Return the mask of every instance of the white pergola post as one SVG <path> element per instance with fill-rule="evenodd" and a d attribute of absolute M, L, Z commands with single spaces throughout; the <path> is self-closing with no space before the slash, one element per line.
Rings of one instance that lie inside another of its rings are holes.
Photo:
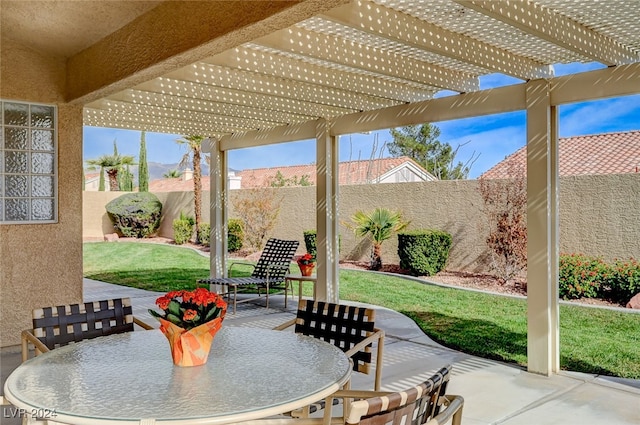
<path fill-rule="evenodd" d="M 338 248 L 339 244 L 338 221 L 338 136 L 331 136 L 329 130 L 329 123 L 324 119 L 319 119 L 316 125 L 316 141 L 317 151 L 316 155 L 317 173 L 316 200 L 317 250 L 317 275 L 316 294 L 318 299 L 334 303 L 339 302 L 339 255 Z"/>
<path fill-rule="evenodd" d="M 227 209 L 228 189 L 227 166 L 227 152 L 221 150 L 220 141 L 216 139 L 209 138 L 207 151 L 211 155 L 210 174 L 210 224 L 211 228 L 210 249 L 210 277 L 215 278 L 226 277 L 227 269 L 226 265 L 227 253 Z"/>
<path fill-rule="evenodd" d="M 558 224 L 559 220 L 557 204 L 558 200 L 558 129 L 557 107 L 551 105 L 551 94 L 549 82 L 545 80 L 535 80 L 526 84 L 527 128 L 527 233 L 528 331 L 527 351 L 528 359 L 528 371 L 548 376 L 559 371 L 559 313 L 558 290 Z"/>

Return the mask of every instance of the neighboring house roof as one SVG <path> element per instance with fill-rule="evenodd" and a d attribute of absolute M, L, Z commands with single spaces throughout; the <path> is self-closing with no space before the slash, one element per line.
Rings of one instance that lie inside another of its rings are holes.
<path fill-rule="evenodd" d="M 339 185 L 347 185 L 389 182 L 388 177 L 395 172 L 405 170 L 416 176 L 411 180 L 399 180 L 403 181 L 431 181 L 437 179 L 409 157 L 403 157 L 374 159 L 370 160 L 350 161 L 339 163 Z M 269 186 L 279 171 L 286 180 L 296 179 L 300 180 L 303 176 L 307 176 L 307 178 L 312 185 L 316 185 L 316 164 L 300 165 L 280 167 L 251 169 L 238 172 L 237 174 L 242 177 L 242 188 Z"/>
<path fill-rule="evenodd" d="M 640 130 L 632 131 L 570 137 L 559 139 L 559 176 L 568 176 L 592 174 L 615 174 L 636 173 L 640 171 Z M 481 175 L 481 178 L 495 179 L 508 178 L 516 174 L 524 174 L 526 163 L 526 145 Z"/>
<path fill-rule="evenodd" d="M 415 181 L 432 181 L 437 179 L 409 157 L 399 157 L 368 160 L 343 162 L 339 164 L 339 185 Z M 241 188 L 269 187 L 279 171 L 285 180 L 301 179 L 305 176 L 312 185 L 316 185 L 316 164 L 251 169 L 235 172 L 236 176 L 241 177 Z M 193 191 L 193 181 L 180 178 L 169 179 L 165 178 L 149 181 L 149 192 Z M 202 176 L 203 190 L 209 190 L 210 181 L 208 176 Z"/>
<path fill-rule="evenodd" d="M 149 183 L 149 192 L 156 192 L 193 191 L 194 187 L 193 179 L 185 180 L 181 177 L 177 178 L 167 178 L 151 180 Z M 201 180 L 202 184 L 202 191 L 210 191 L 210 181 L 209 176 L 202 176 Z"/>

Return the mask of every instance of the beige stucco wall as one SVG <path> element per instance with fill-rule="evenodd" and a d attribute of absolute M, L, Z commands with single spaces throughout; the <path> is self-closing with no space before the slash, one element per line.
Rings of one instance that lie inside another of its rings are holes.
<path fill-rule="evenodd" d="M 480 272 L 487 271 L 485 240 L 488 230 L 482 211 L 482 200 L 477 189 L 477 180 L 393 184 L 340 186 L 341 259 L 367 259 L 370 245 L 355 237 L 345 224 L 357 209 L 367 211 L 380 207 L 400 210 L 411 223 L 408 229 L 429 228 L 448 231 L 454 238 L 448 266 L 451 269 Z M 578 252 L 610 259 L 617 258 L 640 257 L 640 174 L 568 177 L 561 179 L 560 206 L 560 243 L 562 252 Z M 303 231 L 315 228 L 315 187 L 297 187 L 293 188 L 268 189 L 277 192 L 282 201 L 278 222 L 272 233 L 274 237 L 300 240 L 303 249 Z M 171 223 L 182 211 L 192 215 L 192 192 L 157 193 L 163 204 L 163 222 L 159 234 L 168 237 L 173 237 Z M 85 235 L 98 236 L 105 226 L 104 204 L 113 198 L 113 194 L 101 192 L 85 192 Z M 397 263 L 397 237 L 383 244 L 383 262 Z M 203 198 L 203 220 L 208 221 L 209 194 L 205 193 Z M 86 215 L 95 210 L 104 216 L 98 221 Z M 231 203 L 244 191 L 230 191 Z M 235 217 L 233 205 L 230 205 L 229 217 Z M 99 223 L 102 228 L 96 226 L 89 228 L 89 223 Z"/>
<path fill-rule="evenodd" d="M 35 225 L 0 225 L 0 346 L 18 344 L 20 340 L 20 331 L 30 326 L 32 309 L 43 306 L 82 301 L 82 152 L 82 107 L 64 104 L 65 68 L 64 61 L 38 53 L 3 38 L 0 59 L 1 64 L 0 97 L 6 99 L 54 104 L 58 105 L 58 223 Z"/>

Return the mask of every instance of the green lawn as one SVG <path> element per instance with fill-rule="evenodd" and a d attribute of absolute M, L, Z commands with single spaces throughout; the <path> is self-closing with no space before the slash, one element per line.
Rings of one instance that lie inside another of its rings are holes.
<path fill-rule="evenodd" d="M 448 347 L 486 358 L 526 365 L 526 301 L 495 295 L 427 285 L 403 278 L 352 270 L 340 270 L 340 298 L 388 307 L 412 318 L 430 337 Z M 560 308 L 560 352 L 562 369 L 630 378 L 640 379 L 640 315 L 637 314 L 563 304 Z M 194 288 L 196 279 L 209 276 L 209 259 L 191 250 L 172 246 L 141 243 L 84 243 L 84 275 L 89 278 L 129 286 L 157 291 Z M 311 295 L 311 289 L 307 286 L 305 295 Z"/>

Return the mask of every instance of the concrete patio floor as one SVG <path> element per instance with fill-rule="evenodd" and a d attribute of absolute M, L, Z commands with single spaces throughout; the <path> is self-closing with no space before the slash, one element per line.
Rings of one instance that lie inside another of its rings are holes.
<path fill-rule="evenodd" d="M 392 310 L 378 308 L 376 324 L 386 332 L 383 374 L 383 390 L 396 391 L 420 382 L 430 376 L 433 371 L 448 363 L 453 363 L 453 372 L 448 392 L 464 396 L 463 424 L 472 425 L 504 424 L 511 425 L 550 424 L 573 424 L 580 425 L 600 423 L 610 425 L 620 424 L 635 425 L 640 424 L 640 381 L 577 373 L 565 372 L 549 377 L 531 374 L 519 367 L 468 355 L 445 348 L 428 338 L 410 319 Z M 288 308 L 284 309 L 284 296 L 270 297 L 270 309 L 265 309 L 263 305 L 249 303 L 240 304 L 236 315 L 229 314 L 225 320 L 225 326 L 245 326 L 272 328 L 293 317 L 298 300 L 289 299 Z M 154 308 L 154 302 L 159 294 L 85 279 L 84 286 L 85 301 L 122 297 L 131 297 L 135 315 L 150 324 L 157 323 L 147 312 L 147 308 Z M 20 347 L 7 347 L 0 351 L 2 386 L 7 376 L 20 364 Z M 373 377 L 354 373 L 352 388 L 367 388 L 372 387 Z M 19 424 L 19 419 L 10 418 L 9 406 L 3 406 L 0 423 L 8 425 Z"/>

